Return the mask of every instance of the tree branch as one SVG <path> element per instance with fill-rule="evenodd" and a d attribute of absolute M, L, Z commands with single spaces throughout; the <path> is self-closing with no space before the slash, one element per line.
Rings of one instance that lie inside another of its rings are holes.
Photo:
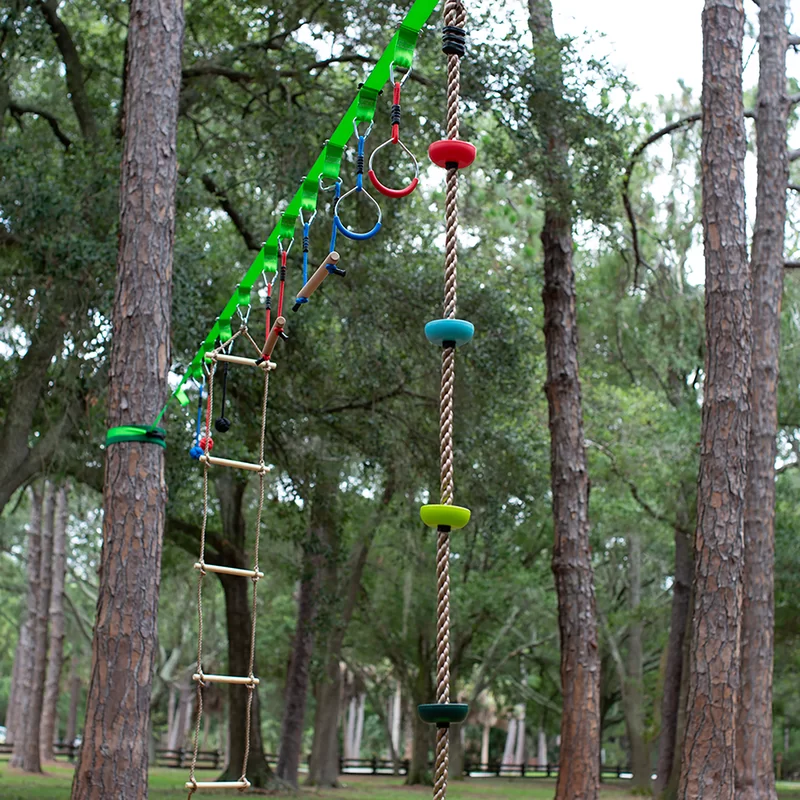
<path fill-rule="evenodd" d="M 29 114 L 40 117 L 48 123 L 54 134 L 66 150 L 71 146 L 72 141 L 63 131 L 60 126 L 58 119 L 51 113 L 39 108 L 11 101 L 8 106 L 9 110 L 13 113 L 18 115 Z"/>
<path fill-rule="evenodd" d="M 54 36 L 56 45 L 61 55 L 65 66 L 67 87 L 69 92 L 69 97 L 78 120 L 82 135 L 89 140 L 94 140 L 97 136 L 97 127 L 86 90 L 83 68 L 78 52 L 69 30 L 58 14 L 58 6 L 59 0 L 39 0 L 39 7 Z"/>
<path fill-rule="evenodd" d="M 204 174 L 201 179 L 205 188 L 217 198 L 221 207 L 231 220 L 234 226 L 241 236 L 249 250 L 260 251 L 262 245 L 257 238 L 248 228 L 242 216 L 232 203 L 225 190 L 218 186 L 210 175 Z"/>

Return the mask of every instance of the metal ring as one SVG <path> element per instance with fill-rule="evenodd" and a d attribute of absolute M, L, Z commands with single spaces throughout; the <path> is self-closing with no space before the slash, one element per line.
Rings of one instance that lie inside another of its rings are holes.
<path fill-rule="evenodd" d="M 303 215 L 303 211 L 301 207 L 299 210 L 299 218 L 303 227 L 306 223 Z M 310 226 L 313 222 L 317 214 L 317 210 L 315 209 L 312 214 L 308 221 L 308 223 Z"/>
<path fill-rule="evenodd" d="M 398 138 L 397 142 L 390 138 L 373 150 L 369 160 L 368 169 L 368 176 L 374 187 L 380 192 L 386 196 L 396 198 L 404 197 L 409 195 L 416 189 L 419 182 L 419 164 L 415 156 L 405 144 Z M 379 150 L 392 144 L 396 144 L 400 146 L 411 159 L 414 165 L 415 171 L 415 176 L 409 185 L 401 189 L 394 189 L 384 186 L 378 179 L 373 168 L 373 161 L 376 154 Z"/>
<path fill-rule="evenodd" d="M 319 186 L 321 191 L 331 191 L 335 190 L 336 186 L 342 184 L 342 179 L 338 177 L 335 180 L 333 184 L 329 186 L 325 186 L 323 182 L 323 176 L 321 173 L 319 176 Z"/>
<path fill-rule="evenodd" d="M 376 235 L 380 230 L 382 222 L 382 211 L 379 204 L 365 189 L 358 190 L 357 187 L 354 187 L 339 198 L 334 208 L 334 214 L 333 221 L 336 229 L 348 238 L 361 241 L 369 239 Z M 343 225 L 339 217 L 338 211 L 340 202 L 355 192 L 365 195 L 377 209 L 378 215 L 377 221 L 374 227 L 369 231 L 361 233 L 352 231 Z"/>

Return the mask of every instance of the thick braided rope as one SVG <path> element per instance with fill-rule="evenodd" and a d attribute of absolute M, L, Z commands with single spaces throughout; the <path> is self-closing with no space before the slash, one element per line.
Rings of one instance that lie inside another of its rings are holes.
<path fill-rule="evenodd" d="M 450 652 L 449 648 L 450 622 L 450 590 L 449 567 L 450 550 L 449 531 L 440 529 L 437 535 L 437 637 L 436 641 L 437 663 L 437 703 L 450 703 Z M 455 348 L 444 347 L 442 357 L 442 373 L 440 397 L 440 475 L 442 504 L 454 504 L 453 435 L 453 397 L 455 370 Z M 456 317 L 457 297 L 458 169 L 447 169 L 445 207 L 445 272 L 443 317 L 451 319 Z M 460 58 L 456 55 L 448 55 L 447 68 L 447 97 L 446 130 L 448 139 L 457 139 L 459 130 Z M 433 800 L 446 800 L 447 776 L 449 763 L 449 727 L 437 727 Z M 466 13 L 461 0 L 444 0 L 444 25 L 464 28 Z"/>
<path fill-rule="evenodd" d="M 259 473 L 259 501 L 256 524 L 254 548 L 253 582 L 251 620 L 251 636 L 248 675 L 252 682 L 247 686 L 248 693 L 246 711 L 245 744 L 241 780 L 245 781 L 251 745 L 251 724 L 253 697 L 257 689 L 254 680 L 254 671 L 258 601 L 257 595 L 261 528 L 264 504 L 266 466 L 264 460 L 266 425 L 269 384 L 269 370 L 265 370 L 264 375 L 264 388 L 263 392 L 259 458 L 259 462 L 261 469 Z"/>
<path fill-rule="evenodd" d="M 208 517 L 208 475 L 209 467 L 208 462 L 204 460 L 203 481 L 203 509 L 200 539 L 200 555 L 199 562 L 201 567 L 198 573 L 197 594 L 198 634 L 197 664 L 196 671 L 202 677 L 202 661 L 204 637 L 203 632 L 203 612 L 202 595 L 203 581 L 206 573 L 203 567 L 204 563 L 205 545 Z M 199 750 L 199 741 L 203 712 L 203 692 L 204 684 L 202 680 L 197 680 L 196 703 L 197 707 L 193 743 L 193 753 L 189 780 L 192 784 L 188 795 L 190 799 L 196 790 L 196 781 L 195 774 Z M 213 362 L 208 372 L 208 396 L 206 416 L 206 443 L 210 438 L 210 421 L 213 402 L 214 376 L 216 366 Z"/>

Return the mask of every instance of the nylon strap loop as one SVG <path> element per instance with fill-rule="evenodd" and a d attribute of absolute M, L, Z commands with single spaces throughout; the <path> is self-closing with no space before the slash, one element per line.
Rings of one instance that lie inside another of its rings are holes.
<path fill-rule="evenodd" d="M 166 450 L 166 432 L 163 428 L 152 426 L 132 426 L 120 426 L 109 429 L 107 433 L 105 442 L 106 446 L 117 443 L 132 442 L 142 442 L 156 445 Z"/>

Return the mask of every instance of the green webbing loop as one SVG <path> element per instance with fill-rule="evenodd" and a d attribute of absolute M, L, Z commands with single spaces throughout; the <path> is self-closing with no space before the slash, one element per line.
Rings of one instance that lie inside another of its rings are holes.
<path fill-rule="evenodd" d="M 418 39 L 419 31 L 411 28 L 404 24 L 399 28 L 394 50 L 393 61 L 396 66 L 408 69 L 411 67 L 413 60 L 413 54 Z"/>
<path fill-rule="evenodd" d="M 108 430 L 105 442 L 106 446 L 116 443 L 131 442 L 143 442 L 156 445 L 166 449 L 166 432 L 163 428 L 152 426 L 119 426 Z"/>
<path fill-rule="evenodd" d="M 418 35 L 438 4 L 438 0 L 415 0 L 399 28 L 341 120 L 286 209 L 285 215 L 293 215 L 295 220 L 300 208 L 310 213 L 315 210 L 317 201 L 316 186 L 321 175 L 329 182 L 338 179 L 343 151 L 353 134 L 353 119 L 368 122 L 374 118 L 375 106 L 379 92 L 388 82 L 391 63 L 407 69 L 411 66 Z M 230 322 L 238 306 L 238 293 L 233 294 L 185 373 L 184 379 L 202 377 L 204 354 L 214 348 L 217 338 L 224 342 L 232 336 Z M 241 281 L 242 286 L 252 287 L 263 272 L 274 273 L 277 269 L 278 235 L 289 236 L 283 218 L 269 236 L 263 247 Z M 166 405 L 157 420 L 163 416 Z"/>
<path fill-rule="evenodd" d="M 376 107 L 378 97 L 381 89 L 369 87 L 365 82 L 358 95 L 355 119 L 358 122 L 371 122 L 374 118 Z"/>
<path fill-rule="evenodd" d="M 280 228 L 280 236 L 283 238 L 292 238 L 294 234 L 294 229 L 298 216 L 298 212 L 292 213 L 287 210 L 281 217 Z"/>
<path fill-rule="evenodd" d="M 324 178 L 335 181 L 339 175 L 344 149 L 343 145 L 335 145 L 329 142 L 326 146 L 323 154 L 324 160 L 321 173 Z"/>
<path fill-rule="evenodd" d="M 316 209 L 319 189 L 319 183 L 318 179 L 312 180 L 308 177 L 304 179 L 301 188 L 302 195 L 301 198 L 301 207 L 303 211 L 307 211 L 313 214 Z"/>
<path fill-rule="evenodd" d="M 237 300 L 237 307 L 248 307 L 251 303 L 251 288 L 252 284 L 249 286 L 245 286 L 243 281 L 237 288 L 236 296 Z"/>

